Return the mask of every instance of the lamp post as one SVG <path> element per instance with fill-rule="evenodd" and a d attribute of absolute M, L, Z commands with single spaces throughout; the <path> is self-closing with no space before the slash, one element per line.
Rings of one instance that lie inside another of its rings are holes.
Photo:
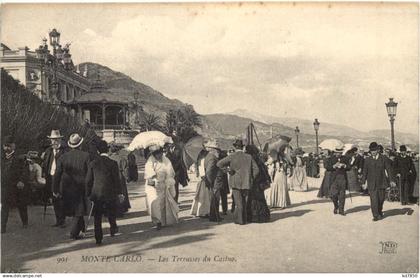
<path fill-rule="evenodd" d="M 389 102 L 387 103 L 385 103 L 388 115 L 390 120 L 391 128 L 391 147 L 394 152 L 395 150 L 395 146 L 394 129 L 394 125 L 397 109 L 397 102 L 394 102 L 393 98 L 389 98 Z"/>
<path fill-rule="evenodd" d="M 299 135 L 300 131 L 297 125 L 295 129 L 296 141 L 296 145 L 298 149 L 299 147 Z"/>
<path fill-rule="evenodd" d="M 319 153 L 318 142 L 318 132 L 320 124 L 320 123 L 317 118 L 315 119 L 313 124 L 316 136 L 316 155 L 320 154 Z"/>

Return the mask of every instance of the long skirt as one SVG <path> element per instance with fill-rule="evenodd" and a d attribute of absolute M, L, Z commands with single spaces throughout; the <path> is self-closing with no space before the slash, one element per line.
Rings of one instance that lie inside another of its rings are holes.
<path fill-rule="evenodd" d="M 349 169 L 351 170 L 347 171 L 347 175 L 348 185 L 349 191 L 354 192 L 359 192 L 361 188 L 361 187 L 358 180 L 357 171 L 356 169 Z"/>
<path fill-rule="evenodd" d="M 247 211 L 248 217 L 248 222 L 254 222 L 258 223 L 269 222 L 270 218 L 270 211 L 267 204 L 265 197 L 264 192 L 261 188 L 257 187 L 255 187 L 250 190 L 248 198 Z"/>
<path fill-rule="evenodd" d="M 178 222 L 178 215 L 179 209 L 173 197 L 175 193 L 173 188 L 172 190 L 164 184 L 157 184 L 156 186 L 152 186 L 146 185 L 146 190 L 147 199 L 148 211 L 154 224 L 161 223 L 162 226 L 172 225 Z"/>
<path fill-rule="evenodd" d="M 317 195 L 318 198 L 329 198 L 330 196 L 329 192 L 330 190 L 330 182 L 331 172 L 327 171 L 325 171 L 323 180 L 320 188 Z"/>
<path fill-rule="evenodd" d="M 205 182 L 202 180 L 200 180 L 197 185 L 196 194 L 194 198 L 193 203 L 191 209 L 191 215 L 198 216 L 205 216 L 209 215 L 210 211 L 210 193 L 209 189 L 205 186 Z"/>
<path fill-rule="evenodd" d="M 293 175 L 291 181 L 291 189 L 292 187 L 294 191 L 308 191 L 308 182 L 306 174 L 306 171 L 304 167 L 296 167 L 294 170 Z"/>
<path fill-rule="evenodd" d="M 290 197 L 288 191 L 287 181 L 287 177 L 285 173 L 283 172 L 277 172 L 274 179 L 273 183 L 271 185 L 271 191 L 269 196 L 270 201 L 269 203 L 271 208 L 285 208 L 291 205 Z"/>

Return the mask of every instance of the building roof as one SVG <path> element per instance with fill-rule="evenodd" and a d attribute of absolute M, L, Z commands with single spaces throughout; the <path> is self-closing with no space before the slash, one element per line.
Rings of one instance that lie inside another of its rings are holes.
<path fill-rule="evenodd" d="M 104 103 L 102 102 L 109 103 L 123 104 L 127 104 L 129 103 L 123 100 L 116 94 L 111 93 L 107 92 L 91 92 L 93 93 L 88 93 L 80 96 L 75 99 L 72 103 Z"/>

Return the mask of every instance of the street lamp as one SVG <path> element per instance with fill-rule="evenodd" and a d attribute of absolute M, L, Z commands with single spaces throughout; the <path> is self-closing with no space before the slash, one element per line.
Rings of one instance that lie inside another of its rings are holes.
<path fill-rule="evenodd" d="M 53 30 L 49 32 L 50 44 L 52 47 L 53 45 L 53 50 L 54 50 L 53 54 L 56 55 L 56 48 L 59 46 L 60 42 L 60 33 L 54 28 Z"/>
<path fill-rule="evenodd" d="M 393 151 L 395 151 L 395 147 L 394 130 L 394 123 L 396 115 L 397 109 L 397 102 L 394 102 L 393 98 L 389 98 L 389 102 L 387 103 L 385 103 L 388 115 L 390 120 L 391 128 L 391 147 Z"/>
<path fill-rule="evenodd" d="M 295 129 L 296 139 L 296 145 L 298 149 L 299 147 L 299 141 L 298 141 L 299 139 L 299 135 L 300 131 L 297 125 Z"/>
<path fill-rule="evenodd" d="M 317 118 L 315 119 L 313 124 L 316 135 L 316 155 L 320 154 L 319 153 L 318 142 L 318 132 L 320 124 L 320 123 Z"/>

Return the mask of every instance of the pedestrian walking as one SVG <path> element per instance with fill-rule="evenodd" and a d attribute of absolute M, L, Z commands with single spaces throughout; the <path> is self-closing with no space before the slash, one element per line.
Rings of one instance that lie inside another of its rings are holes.
<path fill-rule="evenodd" d="M 412 183 L 416 176 L 416 170 L 414 166 L 413 160 L 407 154 L 407 149 L 405 145 L 400 145 L 400 155 L 396 157 L 395 162 L 395 171 L 396 177 L 400 179 L 401 201 L 400 199 L 402 205 L 406 205 L 409 203 L 412 196 L 414 183 Z"/>

